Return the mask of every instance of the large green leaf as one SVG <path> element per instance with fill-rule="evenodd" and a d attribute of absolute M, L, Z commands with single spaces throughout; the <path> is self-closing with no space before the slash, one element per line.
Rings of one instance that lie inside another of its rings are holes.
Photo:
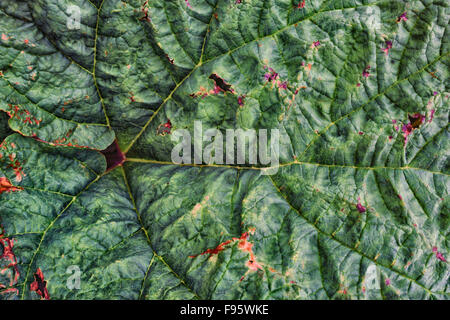
<path fill-rule="evenodd" d="M 0 109 L 9 112 L 11 129 L 23 133 L 7 136 L 0 150 L 0 215 L 2 226 L 0 298 L 102 299 L 449 299 L 449 234 L 450 230 L 449 93 L 449 9 L 447 1 L 346 1 L 303 1 L 280 0 L 219 0 L 123 1 L 51 0 L 19 1 L 1 0 L 0 49 L 4 58 L 0 63 Z M 171 162 L 172 134 L 161 134 L 160 127 L 169 122 L 172 130 L 187 129 L 194 134 L 194 121 L 202 121 L 204 128 L 231 129 L 276 129 L 280 130 L 280 163 L 275 174 L 265 175 L 261 166 L 209 164 L 176 165 Z M 128 159 L 117 166 L 96 151 L 76 147 L 105 150 L 115 138 Z M 81 8 L 81 30 L 67 30 L 65 23 L 70 4 Z M 215 89 L 214 73 L 232 87 L 229 93 Z M 80 277 L 80 288 L 68 286 L 77 273 Z"/>
<path fill-rule="evenodd" d="M 96 20 L 97 10 L 87 1 L 53 1 L 0 1 L 0 53 L 2 58 L 0 62 L 0 110 L 8 112 L 11 118 L 9 122 L 12 129 L 28 136 L 33 136 L 53 144 L 105 149 L 114 140 L 114 132 L 108 128 L 104 102 L 97 87 L 95 72 L 95 52 Z M 82 30 L 68 30 L 66 26 L 66 10 L 70 4 L 76 4 L 82 7 Z"/>

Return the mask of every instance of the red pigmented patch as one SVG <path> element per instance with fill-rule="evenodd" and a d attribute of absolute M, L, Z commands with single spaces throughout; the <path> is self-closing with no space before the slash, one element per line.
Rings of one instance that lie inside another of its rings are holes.
<path fill-rule="evenodd" d="M 406 21 L 408 20 L 407 16 L 407 12 L 406 11 L 404 12 L 398 17 L 396 21 L 398 22 L 396 23 L 400 23 L 402 21 Z"/>
<path fill-rule="evenodd" d="M 201 255 L 206 255 L 206 254 L 210 256 L 215 255 L 228 248 L 226 247 L 233 243 L 238 242 L 238 249 L 249 254 L 249 259 L 246 263 L 246 265 L 249 269 L 249 271 L 255 271 L 263 269 L 261 264 L 257 262 L 256 257 L 252 249 L 253 245 L 252 243 L 248 241 L 249 236 L 255 232 L 254 227 L 247 232 L 245 232 L 238 238 L 234 237 L 231 239 L 221 243 L 216 248 L 208 249 L 200 254 L 188 256 L 191 258 L 195 258 Z M 239 280 L 242 281 L 245 277 L 245 275 Z"/>
<path fill-rule="evenodd" d="M 224 93 L 229 92 L 233 94 L 235 93 L 230 84 L 229 84 L 215 73 L 211 74 L 208 78 L 214 80 L 215 85 L 214 90 L 215 93 L 224 92 Z"/>
<path fill-rule="evenodd" d="M 337 292 L 340 294 L 346 295 L 348 292 L 347 293 L 347 288 L 343 287 L 345 286 L 341 284 L 340 287 L 342 288 Z"/>
<path fill-rule="evenodd" d="M 414 129 L 419 128 L 422 123 L 424 122 L 425 118 L 425 116 L 419 113 L 414 113 L 416 114 L 410 115 L 408 116 L 411 124 Z"/>
<path fill-rule="evenodd" d="M 437 259 L 443 262 L 447 262 L 447 261 L 441 252 L 438 251 L 437 247 L 433 247 L 432 250 L 434 252 Z"/>
<path fill-rule="evenodd" d="M 277 80 L 279 75 L 275 71 L 275 70 L 270 67 L 266 67 L 266 66 L 263 68 L 268 70 L 267 74 L 266 72 L 264 76 L 264 77 L 267 82 L 269 82 Z"/>
<path fill-rule="evenodd" d="M 148 1 L 149 0 L 145 1 L 141 8 L 141 12 L 145 15 L 138 20 L 144 20 L 148 22 L 151 22 L 151 20 L 148 13 L 148 10 L 147 3 L 148 5 Z M 105 50 L 105 54 L 106 56 L 106 52 Z"/>
<path fill-rule="evenodd" d="M 311 48 L 317 48 L 321 45 L 320 41 L 316 41 L 312 43 Z"/>
<path fill-rule="evenodd" d="M 167 134 L 171 134 L 172 125 L 170 119 L 167 119 L 169 120 L 165 123 L 161 124 L 158 126 L 156 131 L 158 135 L 165 136 Z"/>
<path fill-rule="evenodd" d="M 404 145 L 406 146 L 408 138 L 408 137 L 415 129 L 419 128 L 424 121 L 425 120 L 425 116 L 419 113 L 414 113 L 416 114 L 410 115 L 408 117 L 410 121 L 411 122 L 407 124 L 403 124 L 402 129 L 404 136 Z"/>
<path fill-rule="evenodd" d="M 17 105 L 8 104 L 8 109 L 7 113 L 8 115 L 11 119 L 15 119 L 23 122 L 24 124 L 33 125 L 39 126 L 42 120 L 43 119 L 38 119 L 31 114 L 29 110 L 28 110 L 24 107 Z"/>
<path fill-rule="evenodd" d="M 300 9 L 304 8 L 305 6 L 305 0 L 303 0 L 299 2 L 295 7 L 295 8 Z"/>
<path fill-rule="evenodd" d="M 392 47 L 392 42 L 387 40 L 388 41 L 385 41 L 386 48 L 382 48 L 382 51 L 385 52 L 386 56 L 388 55 L 389 51 Z"/>
<path fill-rule="evenodd" d="M 286 90 L 288 87 L 287 81 L 283 81 L 279 83 L 278 86 L 280 89 Z"/>
<path fill-rule="evenodd" d="M 44 280 L 44 276 L 40 268 L 39 267 L 34 275 L 34 277 L 35 281 L 30 284 L 30 289 L 32 292 L 36 292 L 40 297 L 41 295 L 41 300 L 50 300 L 50 297 L 47 288 L 47 281 Z"/>
<path fill-rule="evenodd" d="M 17 259 L 13 251 L 14 243 L 14 239 L 11 239 L 4 237 L 4 230 L 0 235 L 0 244 L 3 248 L 3 252 L 0 258 L 1 267 L 0 271 L 0 275 L 8 274 L 9 280 L 9 284 L 4 284 L 0 283 L 0 294 L 15 293 L 17 296 L 19 292 L 17 288 L 10 288 L 17 284 L 20 275 L 18 267 Z"/>
<path fill-rule="evenodd" d="M 24 190 L 22 188 L 18 187 L 14 187 L 9 180 L 5 177 L 0 177 L 0 194 L 2 194 L 4 192 L 11 192 Z"/>
<path fill-rule="evenodd" d="M 209 76 L 209 80 L 210 79 L 214 80 L 214 89 L 209 90 L 209 91 L 205 88 L 201 86 L 199 91 L 196 92 L 189 95 L 193 98 L 195 98 L 199 97 L 204 98 L 208 96 L 209 95 L 216 95 L 222 92 L 225 94 L 228 92 L 235 94 L 235 92 L 231 85 L 229 84 L 223 79 L 216 74 L 214 73 Z"/>
<path fill-rule="evenodd" d="M 14 172 L 16 176 L 15 180 L 16 182 L 20 182 L 22 181 L 24 176 L 26 176 L 24 172 L 21 164 L 16 158 L 16 153 L 12 152 L 11 148 L 12 149 L 16 149 L 16 145 L 11 143 L 10 147 L 8 147 L 4 144 L 0 144 L 0 148 L 6 151 L 7 153 L 7 158 L 3 161 L 7 161 L 10 163 L 6 166 L 11 167 Z M 3 184 L 5 189 L 7 185 L 11 183 L 7 180 L 2 180 L 2 186 Z M 0 153 L 0 159 L 2 159 L 4 155 L 3 153 Z"/>
<path fill-rule="evenodd" d="M 371 67 L 369 64 L 363 71 L 362 74 L 364 78 L 368 78 L 370 76 L 370 72 L 369 71 Z"/>
<path fill-rule="evenodd" d="M 366 211 L 366 207 L 363 206 L 360 202 L 360 198 L 358 198 L 358 202 L 356 206 L 357 210 L 361 213 L 367 212 Z"/>
<path fill-rule="evenodd" d="M 232 240 L 228 240 L 224 242 L 223 242 L 216 247 L 211 249 L 208 249 L 200 254 L 188 256 L 191 258 L 194 258 L 200 255 L 215 255 L 222 251 L 226 249 L 226 246 L 235 241 L 236 241 L 237 238 L 233 238 Z"/>
<path fill-rule="evenodd" d="M 241 96 L 238 97 L 238 102 L 239 106 L 243 106 L 244 104 L 245 95 Z"/>

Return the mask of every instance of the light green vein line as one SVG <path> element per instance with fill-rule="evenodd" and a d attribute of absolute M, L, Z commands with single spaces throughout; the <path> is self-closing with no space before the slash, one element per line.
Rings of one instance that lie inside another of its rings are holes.
<path fill-rule="evenodd" d="M 364 103 L 359 107 L 346 114 L 345 114 L 336 120 L 331 122 L 318 134 L 312 139 L 303 152 L 299 157 L 300 160 L 304 156 L 305 156 L 310 147 L 324 134 L 333 126 L 337 123 L 357 112 L 361 110 L 370 103 L 380 97 L 384 95 L 391 89 L 398 85 L 400 83 L 408 80 L 414 76 L 421 73 L 430 66 L 438 62 L 449 55 L 450 53 L 447 53 L 440 56 L 422 68 L 402 79 L 396 81 L 388 87 L 381 92 L 372 97 Z"/>
<path fill-rule="evenodd" d="M 264 167 L 242 166 L 233 165 L 211 164 L 189 164 L 181 163 L 183 164 L 174 163 L 167 161 L 161 161 L 148 159 L 134 158 L 131 157 L 126 159 L 127 162 L 145 163 L 165 165 L 170 165 L 184 167 L 182 166 L 190 167 L 213 168 L 224 168 L 240 170 L 270 170 L 297 165 L 308 165 L 321 167 L 336 168 L 346 168 L 358 170 L 398 170 L 402 171 L 407 170 L 414 170 L 428 172 L 432 174 L 450 176 L 450 174 L 445 173 L 441 172 L 431 171 L 423 168 L 411 167 L 407 166 L 401 167 L 361 167 L 349 165 L 329 164 L 314 163 L 312 162 L 296 161 L 287 163 L 274 167 Z"/>
<path fill-rule="evenodd" d="M 278 34 L 283 32 L 288 29 L 293 27 L 302 22 L 311 19 L 317 15 L 323 13 L 327 13 L 335 11 L 339 11 L 358 8 L 363 7 L 373 6 L 385 1 L 377 2 L 365 5 L 344 8 L 340 9 L 336 9 L 319 11 L 296 22 L 286 26 L 269 35 L 268 35 L 252 40 L 241 45 L 224 53 L 203 62 L 203 52 L 199 62 L 191 71 L 187 76 L 180 81 L 170 93 L 167 97 L 153 114 L 141 130 L 125 149 L 124 152 L 126 154 L 140 137 L 147 128 L 151 122 L 159 112 L 166 103 L 171 99 L 173 95 L 178 89 L 198 68 L 207 63 L 211 61 L 216 60 L 226 55 L 230 54 L 251 43 L 259 41 L 263 39 L 272 37 Z M 202 51 L 205 50 L 203 46 Z M 205 37 L 207 37 L 208 31 Z"/>
<path fill-rule="evenodd" d="M 105 1 L 106 0 L 103 0 L 97 10 L 97 18 L 95 31 L 94 48 L 94 59 L 92 75 L 93 75 L 93 79 L 96 89 L 98 96 L 99 96 L 103 111 L 105 116 L 106 122 L 108 127 L 110 127 L 110 122 L 109 118 L 107 114 L 105 103 L 99 88 L 97 79 L 96 74 L 97 54 L 98 38 L 98 34 L 100 17 L 100 13 L 102 8 Z"/>
<path fill-rule="evenodd" d="M 26 289 L 26 287 L 31 268 L 35 259 L 39 252 L 46 235 L 56 222 L 69 208 L 83 192 L 85 192 L 89 187 L 100 179 L 103 175 L 100 175 L 95 179 L 88 184 L 85 188 L 72 198 L 72 199 L 62 210 L 50 223 L 43 233 L 37 248 L 34 253 L 28 265 L 28 266 L 22 287 L 22 291 L 21 300 L 24 300 Z"/>
<path fill-rule="evenodd" d="M 340 240 L 336 238 L 325 232 L 312 223 L 306 218 L 303 216 L 299 210 L 291 205 L 287 198 L 278 187 L 273 179 L 269 175 L 267 177 L 271 182 L 274 187 L 283 199 L 285 199 L 286 203 L 291 207 L 292 211 L 297 213 L 299 217 L 300 217 L 306 222 L 316 229 L 317 232 L 326 236 L 332 240 L 349 249 L 354 252 L 371 261 L 377 265 L 381 267 L 385 268 L 414 283 L 418 286 L 424 289 L 427 293 L 431 295 L 436 294 L 448 294 L 444 292 L 433 292 L 427 288 L 423 285 L 417 282 L 417 280 L 401 272 L 390 267 L 377 262 L 377 260 L 369 256 L 364 253 L 359 251 Z"/>
<path fill-rule="evenodd" d="M 193 289 L 188 286 L 184 279 L 182 279 L 174 269 L 165 261 L 163 257 L 158 254 L 153 247 L 147 230 L 145 229 L 143 221 L 139 212 L 137 208 L 135 200 L 132 194 L 131 189 L 124 169 L 122 165 L 121 170 L 125 185 L 126 185 L 129 196 L 131 200 L 139 222 L 146 236 L 148 244 L 153 253 L 169 270 L 180 282 L 182 284 L 193 294 L 198 298 L 200 298 L 197 293 L 194 292 Z M 144 282 L 147 276 L 147 272 L 143 280 Z"/>

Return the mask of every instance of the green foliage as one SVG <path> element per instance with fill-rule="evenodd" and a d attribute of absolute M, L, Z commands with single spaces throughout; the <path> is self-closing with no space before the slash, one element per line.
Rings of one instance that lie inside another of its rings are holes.
<path fill-rule="evenodd" d="M 364 0 L 306 0 L 303 9 L 297 0 L 129 0 L 33 0 L 5 0 L 0 2 L 0 110 L 7 112 L 0 117 L 0 138 L 5 139 L 0 150 L 0 221 L 3 231 L 0 241 L 0 299 L 40 299 L 45 295 L 35 287 L 43 280 L 51 299 L 448 299 L 449 293 L 450 168 L 449 95 L 449 10 L 448 1 Z M 172 134 L 161 134 L 160 127 L 170 120 L 171 129 L 193 129 L 195 119 L 202 121 L 204 127 L 226 129 L 280 129 L 280 167 L 275 175 L 262 175 L 259 167 L 228 165 L 176 165 L 171 162 Z M 105 150 L 115 139 L 128 160 L 108 171 L 105 158 L 98 150 Z M 69 30 L 66 25 L 69 4 L 81 9 L 81 30 Z M 80 268 L 80 289 L 70 289 L 67 284 L 71 265 Z M 218 91 L 210 74 L 215 74 L 229 84 L 232 92 Z"/>

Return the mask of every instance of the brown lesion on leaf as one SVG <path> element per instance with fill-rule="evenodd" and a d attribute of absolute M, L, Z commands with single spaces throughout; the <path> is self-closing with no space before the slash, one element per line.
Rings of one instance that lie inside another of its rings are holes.
<path fill-rule="evenodd" d="M 235 90 L 233 89 L 231 84 L 228 83 L 222 78 L 215 73 L 212 73 L 208 78 L 214 81 L 214 88 L 210 90 L 205 89 L 202 85 L 198 91 L 189 95 L 194 98 L 199 97 L 205 98 L 206 96 L 211 95 L 216 95 L 222 92 L 225 94 L 227 93 L 236 94 Z"/>
<path fill-rule="evenodd" d="M 223 93 L 229 92 L 233 94 L 235 93 L 230 84 L 229 84 L 223 79 L 216 74 L 214 73 L 209 76 L 209 79 L 211 79 L 214 81 L 215 85 L 214 91 L 217 93 L 220 92 L 225 92 Z"/>
<path fill-rule="evenodd" d="M 408 116 L 409 123 L 405 124 L 402 125 L 401 129 L 403 133 L 404 137 L 404 144 L 406 148 L 406 145 L 408 140 L 408 136 L 412 134 L 414 130 L 419 128 L 424 122 L 426 117 L 420 113 L 415 113 L 411 115 L 409 113 Z"/>
<path fill-rule="evenodd" d="M 434 78 L 440 80 L 438 76 L 436 76 L 436 72 L 438 71 L 435 71 L 431 72 L 427 72 Z"/>

